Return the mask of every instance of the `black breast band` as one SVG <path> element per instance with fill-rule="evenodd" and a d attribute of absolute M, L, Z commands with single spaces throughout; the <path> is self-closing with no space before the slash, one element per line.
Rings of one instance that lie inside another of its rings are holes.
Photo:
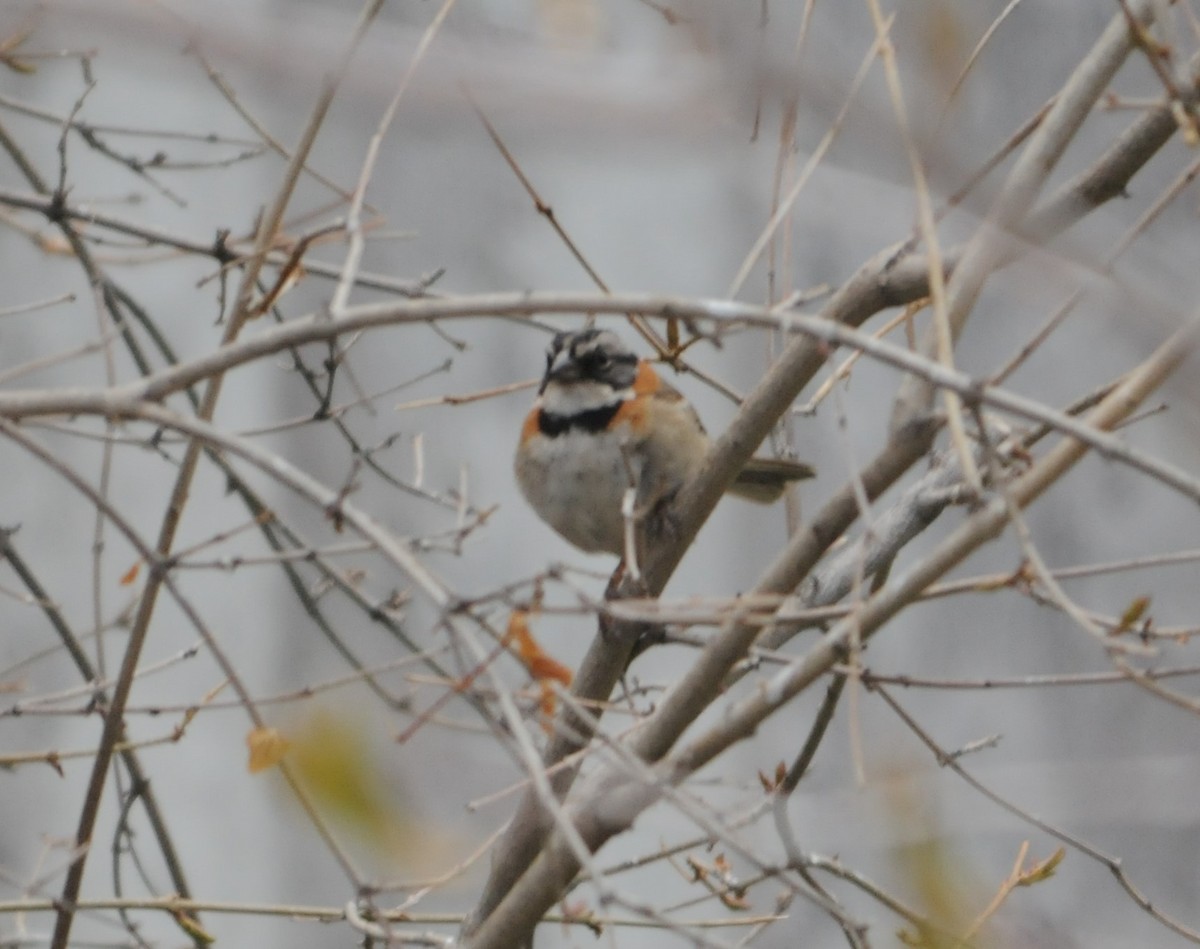
<path fill-rule="evenodd" d="M 544 410 L 540 411 L 538 417 L 538 430 L 551 439 L 575 429 L 588 433 L 596 433 L 605 429 L 624 403 L 618 401 L 598 408 L 586 410 L 572 415 L 562 415 L 552 414 Z"/>

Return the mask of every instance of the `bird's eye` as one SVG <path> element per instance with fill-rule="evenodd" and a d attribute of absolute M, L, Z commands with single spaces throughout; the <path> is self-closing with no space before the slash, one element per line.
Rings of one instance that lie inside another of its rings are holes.
<path fill-rule="evenodd" d="M 577 355 L 576 360 L 583 371 L 587 374 L 593 376 L 606 372 L 611 366 L 612 360 L 608 353 L 599 349 L 591 349 Z"/>

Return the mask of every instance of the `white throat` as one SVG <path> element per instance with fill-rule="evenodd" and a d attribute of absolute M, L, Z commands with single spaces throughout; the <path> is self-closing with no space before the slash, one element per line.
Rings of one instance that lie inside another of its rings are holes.
<path fill-rule="evenodd" d="M 553 416 L 570 417 L 581 413 L 598 409 L 632 398 L 633 394 L 631 389 L 616 392 L 609 384 L 593 381 L 578 381 L 565 385 L 551 380 L 547 385 L 541 397 L 541 408 Z"/>

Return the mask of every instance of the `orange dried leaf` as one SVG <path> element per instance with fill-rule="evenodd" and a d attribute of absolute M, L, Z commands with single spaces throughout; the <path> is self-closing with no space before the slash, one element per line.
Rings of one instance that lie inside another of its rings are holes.
<path fill-rule="evenodd" d="M 120 585 L 125 586 L 129 586 L 135 582 L 139 574 L 142 562 L 139 560 L 134 562 L 132 566 L 122 576 L 119 581 Z"/>
<path fill-rule="evenodd" d="M 505 645 L 517 644 L 520 650 L 522 642 L 530 641 L 532 637 L 528 627 L 528 610 L 514 609 L 511 614 L 504 639 Z"/>
<path fill-rule="evenodd" d="M 541 681 L 540 686 L 540 694 L 539 709 L 542 721 L 542 729 L 548 735 L 553 734 L 553 720 L 556 709 L 556 696 L 553 689 L 547 681 Z"/>
<path fill-rule="evenodd" d="M 252 774 L 259 773 L 272 767 L 279 763 L 288 749 L 290 743 L 273 727 L 258 727 L 247 733 L 246 742 L 249 752 L 248 770 Z"/>
<path fill-rule="evenodd" d="M 514 610 L 511 614 L 505 639 L 506 643 L 512 644 L 515 648 L 517 655 L 526 667 L 532 677 L 540 682 L 557 681 L 568 687 L 572 680 L 572 674 L 569 669 L 546 654 L 533 637 L 528 624 L 528 612 L 523 610 Z"/>
<path fill-rule="evenodd" d="M 530 659 L 527 663 L 531 675 L 536 679 L 543 682 L 552 680 L 560 682 L 565 686 L 570 686 L 572 679 L 572 673 L 568 668 L 545 654 L 541 654 Z"/>

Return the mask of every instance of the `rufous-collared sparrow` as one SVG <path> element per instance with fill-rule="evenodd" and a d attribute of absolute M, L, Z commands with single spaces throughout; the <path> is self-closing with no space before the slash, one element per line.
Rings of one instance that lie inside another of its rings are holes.
<path fill-rule="evenodd" d="M 634 518 L 652 522 L 682 485 L 699 471 L 710 441 L 695 411 L 682 395 L 664 381 L 648 361 L 639 359 L 611 330 L 591 329 L 556 334 L 547 351 L 546 369 L 533 407 L 524 422 L 515 459 L 515 472 L 520 489 L 537 514 L 566 540 L 584 551 L 623 555 L 626 520 L 621 504 L 629 488 L 635 488 Z M 812 476 L 811 467 L 794 461 L 754 458 L 743 468 L 730 492 L 766 504 L 780 497 L 788 482 Z"/>

